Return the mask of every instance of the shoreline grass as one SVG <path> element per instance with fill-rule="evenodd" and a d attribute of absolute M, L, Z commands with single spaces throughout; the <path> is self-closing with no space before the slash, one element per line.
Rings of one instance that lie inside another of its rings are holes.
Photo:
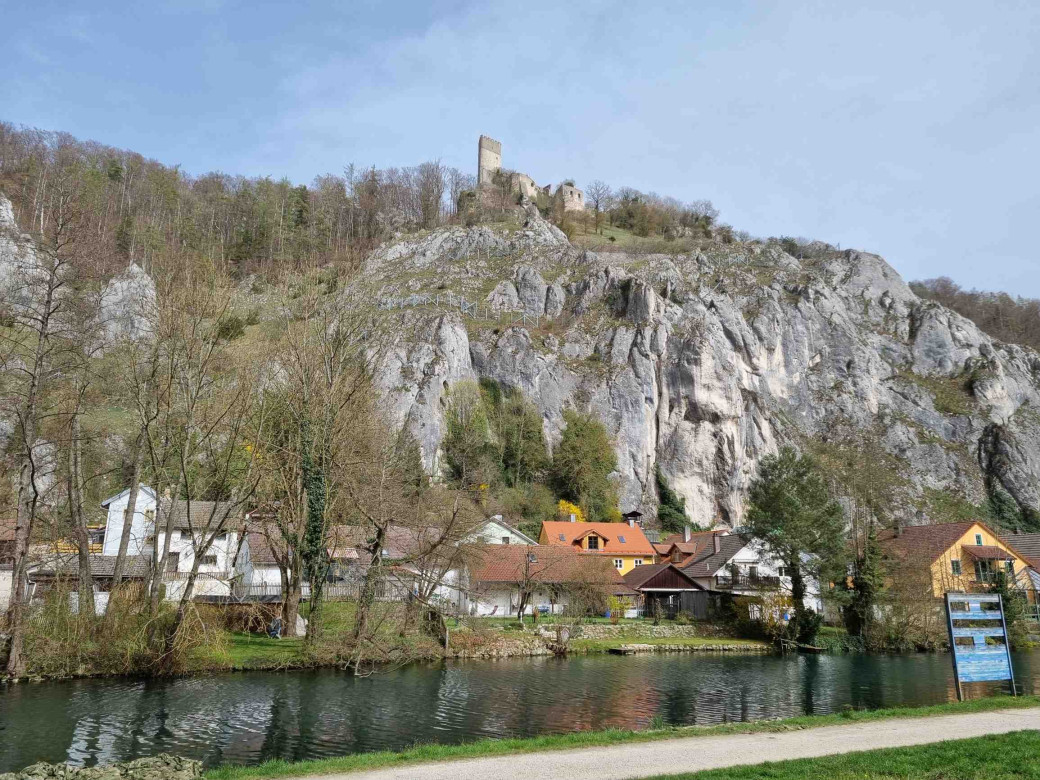
<path fill-rule="evenodd" d="M 454 745 L 424 744 L 400 751 L 380 751 L 292 763 L 278 760 L 252 766 L 225 765 L 208 770 L 204 780 L 258 780 L 349 772 L 412 764 L 460 759 L 593 747 L 691 737 L 787 731 L 894 718 L 917 718 L 1040 706 L 1040 696 L 997 697 L 922 707 L 908 707 L 877 710 L 852 710 L 829 715 L 803 716 L 781 720 L 723 724 L 712 726 L 671 727 L 646 731 L 612 730 L 496 740 L 482 740 Z"/>

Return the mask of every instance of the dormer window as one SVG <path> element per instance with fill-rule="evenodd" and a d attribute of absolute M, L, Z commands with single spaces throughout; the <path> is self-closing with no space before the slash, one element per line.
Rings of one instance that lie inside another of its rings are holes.
<path fill-rule="evenodd" d="M 587 549 L 592 550 L 596 550 L 600 549 L 600 538 L 594 535 L 589 535 L 587 542 Z"/>

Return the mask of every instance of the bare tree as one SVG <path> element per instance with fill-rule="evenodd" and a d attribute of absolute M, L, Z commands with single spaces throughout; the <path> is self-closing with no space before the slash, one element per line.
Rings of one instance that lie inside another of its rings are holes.
<path fill-rule="evenodd" d="M 611 188 L 604 182 L 600 180 L 595 180 L 586 186 L 586 203 L 592 206 L 594 214 L 594 228 L 599 231 L 601 223 L 603 212 L 609 209 L 613 194 Z"/>

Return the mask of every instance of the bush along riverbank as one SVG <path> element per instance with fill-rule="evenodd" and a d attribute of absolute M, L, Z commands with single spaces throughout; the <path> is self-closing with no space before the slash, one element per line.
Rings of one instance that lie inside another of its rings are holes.
<path fill-rule="evenodd" d="M 397 665 L 446 659 L 478 659 L 621 652 L 771 652 L 772 644 L 758 639 L 738 638 L 727 625 L 686 621 L 619 620 L 615 623 L 603 618 L 568 619 L 553 617 L 518 622 L 515 618 L 469 618 L 445 620 L 447 637 L 410 614 L 403 603 L 378 604 L 376 640 L 359 646 L 351 636 L 357 610 L 348 601 L 324 605 L 322 634 L 318 638 L 288 637 L 273 639 L 262 632 L 268 622 L 261 613 L 232 606 L 193 605 L 174 646 L 157 649 L 150 640 L 149 622 L 127 608 L 105 623 L 105 618 L 71 614 L 56 598 L 35 613 L 27 639 L 30 663 L 27 678 L 36 680 L 97 676 L 161 676 L 243 670 L 286 670 L 331 667 Z M 163 611 L 158 622 L 168 617 Z"/>

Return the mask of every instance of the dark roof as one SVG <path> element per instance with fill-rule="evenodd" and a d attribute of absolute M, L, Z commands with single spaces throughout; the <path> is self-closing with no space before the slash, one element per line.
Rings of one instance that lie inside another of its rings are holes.
<path fill-rule="evenodd" d="M 674 589 L 703 590 L 703 588 L 691 579 L 689 575 L 673 564 L 669 563 L 636 566 L 623 577 L 625 583 L 635 590 L 639 591 L 645 589 Z"/>
<path fill-rule="evenodd" d="M 71 554 L 54 557 L 32 567 L 32 574 L 44 576 L 73 576 L 78 574 L 78 556 Z M 146 556 L 126 556 L 123 575 L 128 578 L 143 578 L 149 575 L 150 569 L 150 558 Z M 110 577 L 114 574 L 116 556 L 91 555 L 90 559 L 92 576 L 101 578 Z"/>
<path fill-rule="evenodd" d="M 1004 536 L 1000 537 L 1003 542 L 1023 556 L 1031 566 L 1040 567 L 1040 533 L 1024 533 Z"/>
<path fill-rule="evenodd" d="M 610 561 L 599 555 L 579 552 L 569 547 L 541 545 L 485 545 L 475 550 L 474 580 L 479 584 L 503 583 L 508 584 L 520 583 L 527 580 L 544 584 L 566 584 L 580 582 L 600 583 L 612 593 L 629 595 L 636 592 L 627 585 Z"/>
<path fill-rule="evenodd" d="M 237 506 L 231 502 L 220 502 L 191 500 L 189 514 L 189 501 L 179 500 L 172 502 L 168 499 L 163 499 L 159 505 L 159 515 L 158 528 L 165 527 L 166 515 L 172 505 L 173 529 L 200 531 L 214 530 L 234 513 Z"/>
<path fill-rule="evenodd" d="M 248 546 L 250 563 L 260 565 L 272 565 L 277 564 L 277 559 L 270 540 L 267 535 L 261 532 L 253 531 L 249 531 L 246 536 L 246 542 Z"/>
<path fill-rule="evenodd" d="M 961 552 L 977 560 L 1007 560 L 1016 558 L 1014 553 L 997 546 L 977 545 L 961 545 Z"/>
<path fill-rule="evenodd" d="M 750 538 L 740 534 L 725 534 L 717 533 L 720 550 L 716 553 L 714 547 L 714 541 L 710 542 L 681 567 L 689 577 L 708 577 L 713 576 L 720 570 L 749 543 Z"/>

